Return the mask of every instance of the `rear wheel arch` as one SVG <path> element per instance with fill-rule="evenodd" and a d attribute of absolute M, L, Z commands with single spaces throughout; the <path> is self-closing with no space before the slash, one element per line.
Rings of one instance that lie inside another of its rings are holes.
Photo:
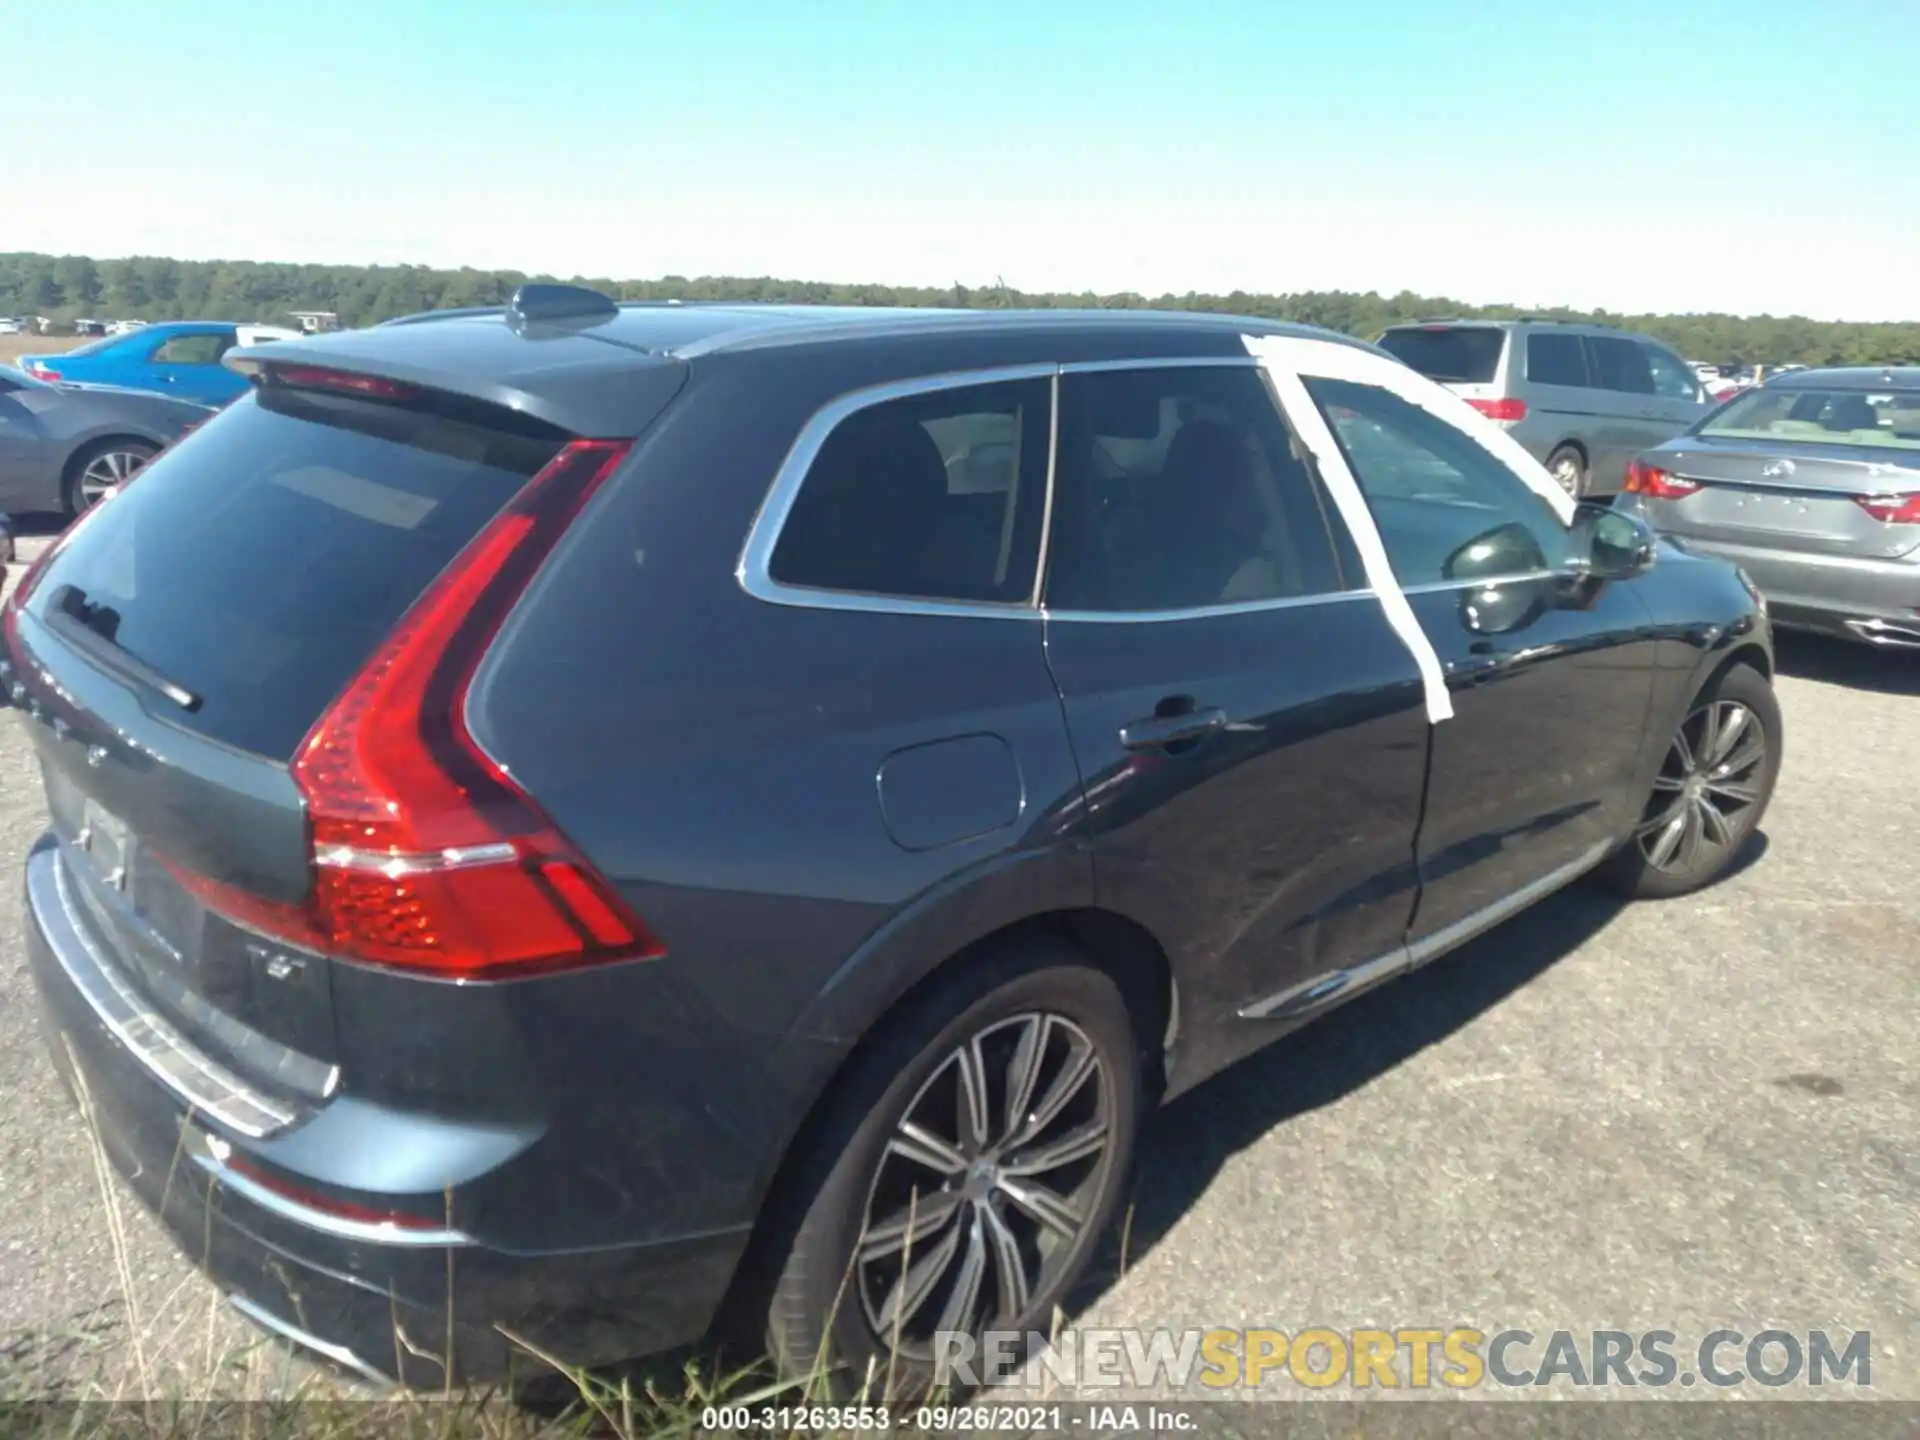
<path fill-rule="evenodd" d="M 118 448 L 138 449 L 145 452 L 148 461 L 164 447 L 164 442 L 152 436 L 133 431 L 97 435 L 74 447 L 61 469 L 61 502 L 77 514 L 76 493 L 82 473 L 93 460 Z"/>
<path fill-rule="evenodd" d="M 1165 950 L 1143 925 L 1116 912 L 1087 905 L 1031 914 L 972 940 L 934 964 L 877 1015 L 812 1094 L 762 1188 L 752 1234 L 720 1312 L 718 1326 L 743 1333 L 764 1316 L 763 1302 L 785 1241 L 797 1221 L 808 1168 L 822 1160 L 818 1147 L 832 1123 L 836 1100 L 883 1039 L 894 1020 L 949 983 L 965 967 L 1001 952 L 1034 943 L 1055 945 L 1113 978 L 1125 1001 L 1140 1053 L 1142 1088 L 1150 1105 L 1164 1087 L 1164 1047 L 1171 1041 L 1178 1014 L 1177 980 Z"/>

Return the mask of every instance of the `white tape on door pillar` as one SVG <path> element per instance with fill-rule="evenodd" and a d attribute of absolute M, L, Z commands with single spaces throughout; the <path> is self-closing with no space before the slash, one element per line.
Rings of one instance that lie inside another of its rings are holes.
<path fill-rule="evenodd" d="M 1244 336 L 1245 345 L 1266 372 L 1294 428 L 1315 459 L 1320 476 L 1355 545 L 1369 585 L 1379 599 L 1388 622 L 1408 650 L 1421 676 L 1428 720 L 1436 726 L 1454 715 L 1440 659 L 1400 586 L 1371 513 L 1331 429 L 1300 379 L 1300 373 L 1322 374 L 1325 362 L 1318 351 L 1351 349 L 1327 342 L 1293 340 L 1289 337 Z"/>

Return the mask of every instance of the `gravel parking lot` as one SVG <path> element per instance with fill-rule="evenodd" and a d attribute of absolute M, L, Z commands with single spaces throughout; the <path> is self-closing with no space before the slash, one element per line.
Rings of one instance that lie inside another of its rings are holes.
<path fill-rule="evenodd" d="M 1914 824 L 1913 758 L 1920 754 L 1920 660 L 1788 638 L 1781 642 L 1788 756 L 1760 854 L 1731 879 L 1700 897 L 1628 908 L 1578 886 L 1416 976 L 1375 993 L 1176 1103 L 1149 1130 L 1125 1261 L 1089 1290 L 1077 1319 L 1084 1325 L 1302 1327 L 1665 1328 L 1695 1339 L 1713 1329 L 1872 1330 L 1874 1392 L 1920 1400 L 1920 1080 L 1914 1024 L 1920 1001 L 1920 827 Z M 21 895 L 11 878 L 0 892 L 0 1394 L 42 1388 L 55 1374 L 82 1375 L 124 1392 L 198 1386 L 210 1360 L 252 1346 L 252 1386 L 286 1387 L 310 1372 L 233 1320 L 152 1223 L 100 1177 L 89 1142 L 43 1056 L 21 949 Z M 0 861 L 9 877 L 44 819 L 26 735 L 0 722 Z"/>

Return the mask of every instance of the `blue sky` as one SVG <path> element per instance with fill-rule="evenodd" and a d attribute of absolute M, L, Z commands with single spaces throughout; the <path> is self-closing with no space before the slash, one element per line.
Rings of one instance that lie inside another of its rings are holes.
<path fill-rule="evenodd" d="M 1803 0 L 1617 0 L 1604 4 L 1434 0 L 1260 0 L 815 3 L 400 0 L 328 5 L 13 0 L 0 8 L 10 143 L 0 150 L 0 249 L 506 267 L 627 276 L 724 273 L 1071 290 L 1407 289 L 1477 301 L 1920 320 L 1920 185 L 1913 103 L 1920 2 L 1900 0 L 1826 19 Z"/>

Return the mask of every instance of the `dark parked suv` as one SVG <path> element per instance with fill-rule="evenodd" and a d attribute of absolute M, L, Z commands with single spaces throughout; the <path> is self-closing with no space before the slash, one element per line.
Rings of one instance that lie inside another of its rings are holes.
<path fill-rule="evenodd" d="M 900 1377 L 923 1375 L 936 1332 L 1040 1328 L 1115 1214 L 1143 1109 L 1371 986 L 1423 963 L 1591 869 L 1634 894 L 1675 895 L 1719 875 L 1761 819 L 1781 756 L 1766 619 L 1735 569 L 1665 548 L 1629 517 L 1573 505 L 1493 427 L 1379 350 L 1325 333 L 1208 316 L 624 306 L 569 287 L 530 287 L 505 311 L 447 313 L 245 352 L 254 389 L 78 523 L 25 578 L 5 611 L 0 679 L 36 745 L 52 825 L 27 856 L 28 947 L 57 1061 L 124 1175 L 249 1316 L 345 1364 L 423 1384 L 499 1373 L 520 1339 L 585 1365 L 696 1340 L 722 1315 L 757 1314 L 789 1367 L 826 1353 L 855 1370 L 898 1340 Z"/>

